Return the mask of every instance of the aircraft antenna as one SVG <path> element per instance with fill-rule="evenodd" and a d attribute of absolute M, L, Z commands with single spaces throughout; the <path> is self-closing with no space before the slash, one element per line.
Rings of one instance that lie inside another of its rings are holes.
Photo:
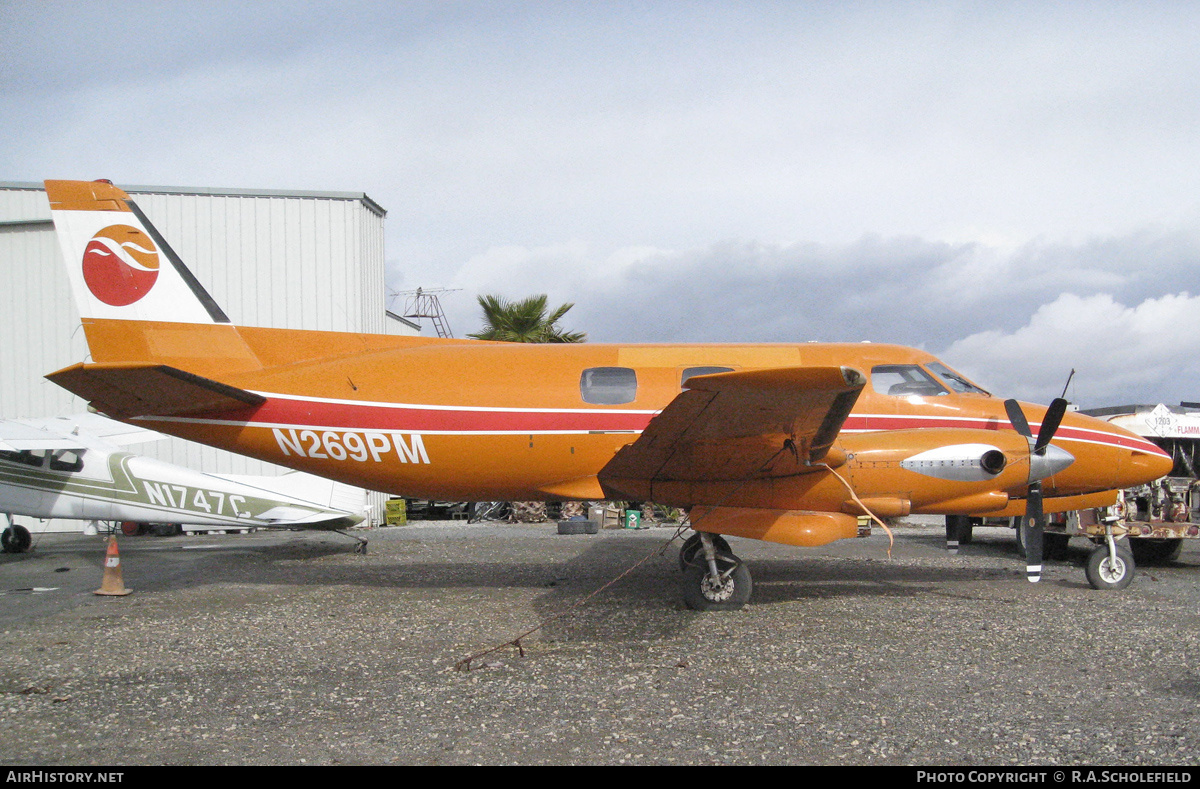
<path fill-rule="evenodd" d="M 439 338 L 452 338 L 453 336 L 439 298 L 440 294 L 462 290 L 457 288 L 418 288 L 410 291 L 393 291 L 391 295 L 392 302 L 401 295 L 406 297 L 405 305 L 402 317 L 419 319 L 424 318 L 430 320 Z"/>
<path fill-rule="evenodd" d="M 1064 399 L 1066 398 L 1067 391 L 1076 371 L 1073 367 L 1070 372 L 1061 397 Z"/>

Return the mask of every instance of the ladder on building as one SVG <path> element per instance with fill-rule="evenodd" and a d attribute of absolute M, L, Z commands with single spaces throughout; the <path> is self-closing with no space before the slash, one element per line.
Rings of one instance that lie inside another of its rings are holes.
<path fill-rule="evenodd" d="M 393 293 L 393 298 L 400 296 L 406 296 L 405 308 L 402 314 L 403 318 L 430 319 L 438 337 L 449 338 L 453 336 L 439 299 L 439 294 L 456 291 L 461 289 L 436 288 L 428 289 L 419 288 L 412 291 L 398 291 Z"/>

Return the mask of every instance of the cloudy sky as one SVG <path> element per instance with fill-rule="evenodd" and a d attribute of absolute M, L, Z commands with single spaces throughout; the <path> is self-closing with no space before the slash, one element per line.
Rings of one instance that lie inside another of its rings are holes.
<path fill-rule="evenodd" d="M 999 394 L 1047 401 L 1076 369 L 1070 396 L 1084 406 L 1200 399 L 1200 3 L 609 2 L 62 3 L 0 0 L 0 181 L 109 178 L 116 183 L 366 192 L 385 209 L 390 289 L 457 288 L 442 299 L 457 336 L 480 328 L 475 295 L 492 291 L 515 299 L 539 291 L 576 304 L 564 323 L 598 341 L 871 341 L 910 344 L 934 352 Z"/>

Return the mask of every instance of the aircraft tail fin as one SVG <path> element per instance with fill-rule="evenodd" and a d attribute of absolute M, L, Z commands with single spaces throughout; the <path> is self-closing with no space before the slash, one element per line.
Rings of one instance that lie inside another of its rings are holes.
<path fill-rule="evenodd" d="M 58 236 L 69 270 L 73 291 L 82 317 L 193 323 L 230 323 L 225 314 L 127 193 L 107 182 L 59 181 L 47 180 L 45 186 Z"/>
<path fill-rule="evenodd" d="M 85 330 L 92 357 L 96 362 L 155 363 L 190 369 L 206 374 L 262 368 L 258 358 L 222 310 L 129 195 L 107 181 L 46 181 L 45 187 L 73 293 Z"/>

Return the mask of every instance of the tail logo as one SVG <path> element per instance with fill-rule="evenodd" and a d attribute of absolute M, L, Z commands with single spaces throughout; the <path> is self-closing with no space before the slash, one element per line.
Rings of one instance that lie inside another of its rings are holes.
<path fill-rule="evenodd" d="M 143 298 L 155 283 L 159 272 L 159 252 L 150 237 L 142 230 L 126 225 L 111 225 L 97 232 L 88 243 L 83 254 L 82 267 L 84 279 L 92 294 L 102 302 L 111 306 L 127 306 Z"/>

